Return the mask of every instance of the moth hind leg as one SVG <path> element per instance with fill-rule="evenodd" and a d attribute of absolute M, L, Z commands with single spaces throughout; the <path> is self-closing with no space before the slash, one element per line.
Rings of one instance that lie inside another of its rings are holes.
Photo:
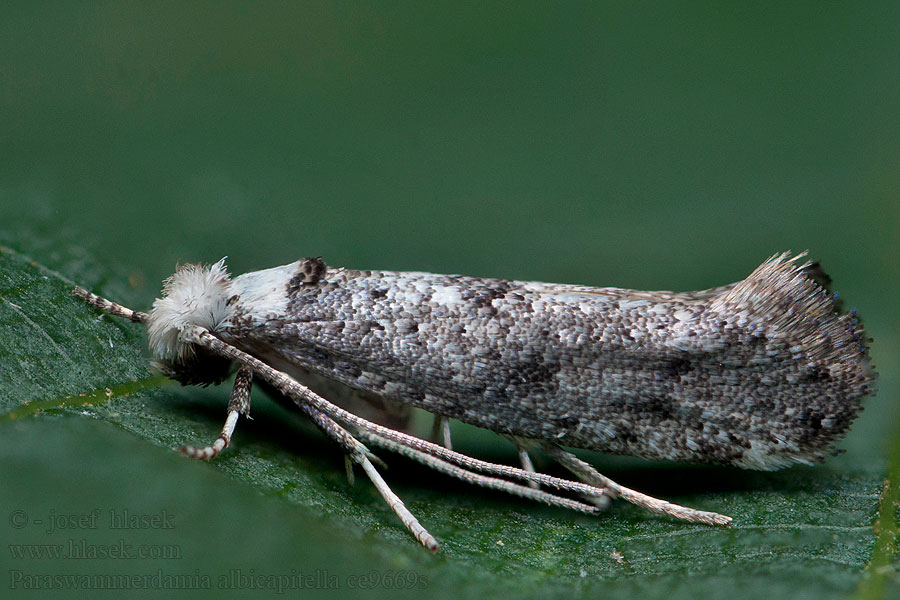
<path fill-rule="evenodd" d="M 584 482 L 606 489 L 609 495 L 592 499 L 594 503 L 605 501 L 608 505 L 610 498 L 618 497 L 657 514 L 663 514 L 688 522 L 697 522 L 712 525 L 727 526 L 731 524 L 732 518 L 718 513 L 698 510 L 682 506 L 641 493 L 618 484 L 600 473 L 593 467 L 573 454 L 554 444 L 545 444 L 544 449 L 550 456 Z"/>
<path fill-rule="evenodd" d="M 524 438 L 520 438 L 515 436 L 506 436 L 517 448 L 519 461 L 523 470 L 529 473 L 537 473 L 529 452 L 534 446 L 533 442 Z M 528 481 L 527 484 L 533 489 L 539 489 L 539 484 L 535 481 Z"/>
<path fill-rule="evenodd" d="M 189 445 L 181 447 L 181 452 L 191 458 L 202 460 L 210 460 L 214 458 L 229 445 L 236 426 L 237 421 L 240 415 L 248 416 L 250 405 L 250 392 L 252 384 L 252 370 L 247 367 L 241 367 L 237 372 L 228 407 L 226 420 L 220 435 L 212 444 L 199 448 Z"/>
<path fill-rule="evenodd" d="M 452 450 L 452 446 L 449 417 L 441 415 L 434 415 L 434 419 L 432 428 L 431 437 L 432 441 L 441 445 L 448 450 Z"/>
<path fill-rule="evenodd" d="M 341 447 L 349 458 L 351 463 L 359 464 L 382 497 L 393 511 L 400 519 L 403 524 L 418 541 L 431 552 L 436 552 L 440 546 L 436 538 L 426 530 L 400 499 L 391 489 L 375 468 L 373 461 L 385 466 L 383 462 L 370 452 L 363 444 L 326 414 L 308 403 L 300 401 L 296 404 L 307 414 L 318 428 Z M 347 473 L 353 473 L 351 468 Z"/>

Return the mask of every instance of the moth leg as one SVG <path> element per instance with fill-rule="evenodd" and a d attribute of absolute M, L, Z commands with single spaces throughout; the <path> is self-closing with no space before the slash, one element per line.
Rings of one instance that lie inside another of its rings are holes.
<path fill-rule="evenodd" d="M 346 451 L 351 460 L 362 467 L 379 492 L 404 525 L 423 546 L 433 552 L 439 550 L 439 544 L 434 536 L 429 533 L 406 507 L 400 498 L 390 488 L 377 471 L 371 459 L 378 460 L 366 447 L 329 416 L 313 405 L 298 392 L 303 391 L 311 393 L 308 389 L 289 377 L 268 376 L 281 373 L 263 364 L 266 368 L 254 368 L 246 364 L 242 369 L 252 369 L 258 371 L 266 380 L 287 397 L 294 399 L 296 404 L 308 415 L 316 426 Z M 210 346 L 221 348 L 232 347 L 211 336 L 204 330 L 196 331 L 198 339 L 206 339 Z M 208 337 L 203 336 L 200 331 L 204 332 Z"/>
<path fill-rule="evenodd" d="M 516 447 L 517 449 L 519 460 L 523 470 L 528 473 L 537 473 L 529 453 L 529 446 L 533 445 L 526 439 L 513 436 L 506 436 Z M 532 480 L 527 482 L 532 489 L 538 489 L 539 485 L 536 481 Z"/>
<path fill-rule="evenodd" d="M 529 472 L 520 468 L 483 461 L 416 437 L 393 430 L 357 417 L 335 406 L 330 406 L 326 409 L 332 411 L 336 417 L 344 423 L 358 428 L 365 439 L 382 440 L 396 444 L 398 453 L 405 454 L 407 450 L 420 453 L 428 457 L 442 460 L 461 467 L 467 472 L 474 471 L 541 484 L 549 488 L 579 493 L 587 497 L 603 496 L 609 494 L 608 490 L 577 481 L 555 477 L 538 472 Z M 389 447 L 382 442 L 375 442 L 384 447 Z M 413 458 L 421 463 L 425 461 Z"/>
<path fill-rule="evenodd" d="M 458 466 L 426 452 L 369 431 L 364 430 L 359 433 L 362 438 L 386 449 L 398 453 L 437 471 L 464 481 L 471 484 L 501 491 L 524 498 L 589 514 L 597 512 L 599 508 L 575 500 L 499 478 L 483 475 Z"/>
<path fill-rule="evenodd" d="M 348 482 L 351 486 L 355 485 L 355 476 L 353 468 L 353 462 L 349 455 L 345 455 L 345 471 Z"/>
<path fill-rule="evenodd" d="M 519 447 L 518 452 L 519 457 L 523 470 L 533 473 L 536 471 L 527 449 Z M 530 481 L 528 484 L 531 488 L 538 489 L 539 485 L 536 481 Z"/>
<path fill-rule="evenodd" d="M 582 480 L 591 484 L 608 489 L 614 495 L 634 504 L 657 514 L 664 514 L 682 520 L 690 522 L 698 522 L 712 525 L 727 526 L 732 522 L 732 518 L 718 513 L 697 510 L 654 498 L 618 484 L 601 474 L 589 464 L 554 444 L 545 444 L 544 448 L 548 454 Z"/>
<path fill-rule="evenodd" d="M 406 507 L 400 498 L 390 488 L 377 471 L 371 461 L 363 455 L 353 458 L 358 460 L 369 478 L 390 507 L 416 539 L 431 552 L 436 552 L 440 546 L 436 539 L 426 530 Z"/>
<path fill-rule="evenodd" d="M 402 501 L 390 488 L 378 472 L 370 459 L 374 457 L 367 448 L 330 417 L 320 410 L 305 402 L 297 402 L 300 407 L 324 433 L 339 444 L 347 453 L 351 461 L 361 466 L 380 494 L 405 526 L 422 545 L 432 552 L 439 550 L 439 544 L 434 536 L 429 533 L 406 507 Z"/>
<path fill-rule="evenodd" d="M 219 437 L 210 445 L 200 448 L 188 445 L 181 448 L 181 452 L 191 458 L 202 460 L 209 460 L 216 457 L 219 453 L 229 445 L 239 416 L 249 414 L 250 402 L 250 393 L 252 382 L 252 370 L 248 367 L 241 367 L 236 374 L 235 381 L 228 406 L 226 422 Z"/>
<path fill-rule="evenodd" d="M 530 473 L 518 468 L 484 461 L 456 452 L 414 436 L 388 428 L 359 417 L 331 403 L 288 375 L 214 336 L 206 328 L 191 326 L 182 331 L 181 338 L 186 342 L 195 343 L 252 369 L 255 374 L 273 386 L 303 409 L 314 408 L 346 424 L 394 442 L 401 446 L 418 451 L 433 457 L 437 457 L 469 469 L 527 481 L 536 481 L 548 487 L 580 493 L 590 496 L 607 495 L 609 491 L 588 484 L 555 477 L 541 473 Z M 368 457 L 377 462 L 377 457 Z"/>
<path fill-rule="evenodd" d="M 451 439 L 449 418 L 442 415 L 435 415 L 432 428 L 431 439 L 438 443 L 442 444 L 447 450 L 452 450 L 452 444 Z"/>
<path fill-rule="evenodd" d="M 332 416 L 359 429 L 366 435 L 378 438 L 398 447 L 398 452 L 413 452 L 451 467 L 455 467 L 436 457 L 441 456 L 467 467 L 506 476 L 538 481 L 552 487 L 592 495 L 605 495 L 607 491 L 582 483 L 561 479 L 538 473 L 528 473 L 521 469 L 482 461 L 447 449 L 418 438 L 375 424 L 354 415 L 329 402 L 285 373 L 278 370 L 216 337 L 203 327 L 191 326 L 184 329 L 180 336 L 183 341 L 203 346 L 222 356 L 228 357 L 253 370 L 255 374 L 273 386 L 308 414 L 319 427 L 344 447 L 357 445 L 361 451 L 352 454 L 353 461 L 359 464 L 365 458 L 369 463 L 367 474 L 374 473 L 376 477 L 373 482 L 411 532 L 428 548 L 433 551 L 438 548 L 438 543 L 418 522 L 404 506 L 401 512 L 402 503 L 384 483 L 368 459 L 367 450 L 345 430 L 332 420 Z M 551 498 L 556 496 L 524 486 L 517 487 L 532 495 L 545 494 Z M 581 505 L 584 512 L 593 512 L 596 508 L 564 498 L 559 499 Z M 508 481 L 498 480 L 503 484 L 516 485 Z"/>

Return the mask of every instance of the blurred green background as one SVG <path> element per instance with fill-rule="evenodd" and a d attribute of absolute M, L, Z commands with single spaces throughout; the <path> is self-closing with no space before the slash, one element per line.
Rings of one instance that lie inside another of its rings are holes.
<path fill-rule="evenodd" d="M 182 573 L 221 573 L 236 565 L 266 573 L 325 570 L 345 584 L 322 595 L 351 594 L 345 576 L 405 568 L 428 580 L 428 595 L 449 596 L 471 592 L 558 595 L 587 592 L 655 597 L 840 597 L 900 591 L 896 569 L 865 567 L 885 542 L 872 527 L 883 477 L 900 464 L 888 448 L 897 435 L 900 239 L 900 15 L 899 3 L 418 3 L 414 2 L 172 3 L 6 3 L 0 10 L 0 243 L 74 281 L 144 309 L 178 262 L 213 261 L 226 255 L 233 274 L 321 254 L 329 264 L 366 268 L 416 270 L 649 289 L 701 289 L 740 279 L 775 251 L 807 249 L 825 265 L 846 303 L 864 316 L 881 376 L 879 390 L 843 445 L 849 452 L 825 466 L 769 475 L 595 458 L 621 480 L 683 502 L 725 511 L 733 495 L 762 514 L 773 512 L 753 490 L 788 490 L 804 516 L 821 497 L 830 533 L 820 543 L 852 554 L 845 562 L 795 548 L 809 541 L 768 529 L 715 533 L 722 564 L 706 561 L 700 533 L 625 508 L 607 517 L 585 519 L 463 488 L 399 462 L 386 476 L 447 545 L 437 557 L 419 551 L 362 481 L 349 488 L 338 452 L 307 429 L 277 424 L 288 417 L 259 394 L 252 423 L 239 425 L 232 457 L 216 467 L 186 462 L 166 448 L 216 435 L 228 390 L 153 389 L 133 397 L 157 416 L 173 401 L 188 418 L 169 423 L 82 417 L 69 410 L 0 422 L 0 510 L 76 514 L 125 506 L 142 513 L 175 512 L 178 530 L 125 532 L 129 543 L 158 538 L 182 545 L 185 559 L 163 567 Z M 262 481 L 236 483 L 242 452 L 285 470 L 309 471 L 331 500 Z M 0 547 L 3 587 L 11 570 L 53 573 L 74 569 L 72 562 L 14 559 Z M 501 460 L 515 459 L 508 446 L 462 428 L 463 449 Z M 27 395 L 1 377 L 0 401 L 50 400 L 74 393 L 47 380 L 45 392 Z M 859 496 L 859 514 L 846 532 L 832 522 L 842 510 L 828 496 Z M 132 374 L 100 369 L 100 388 L 143 376 L 141 356 L 131 356 Z M 126 561 L 83 561 L 74 567 L 127 573 L 154 568 Z M 14 374 L 26 362 L 6 339 L 0 369 Z M 53 537 L 3 528 L 0 539 L 39 544 Z M 627 534 L 639 537 L 622 566 L 608 556 Z M 565 528 L 550 544 L 517 530 Z M 144 343 L 138 328 L 115 326 L 132 349 Z M 820 477 L 831 478 L 821 496 L 802 497 Z M 78 531 L 76 538 L 106 540 L 111 532 Z M 72 303 L 86 323 L 95 316 Z M 483 513 L 498 530 L 484 531 Z M 205 410 L 184 409 L 195 398 Z"/>

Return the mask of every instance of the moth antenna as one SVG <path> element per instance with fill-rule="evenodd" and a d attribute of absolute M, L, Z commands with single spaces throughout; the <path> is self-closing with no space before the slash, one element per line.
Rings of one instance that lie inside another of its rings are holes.
<path fill-rule="evenodd" d="M 618 496 L 651 512 L 691 522 L 728 526 L 731 517 L 672 504 L 617 484 L 561 446 L 652 458 L 711 462 L 770 471 L 794 463 L 816 463 L 837 452 L 833 445 L 861 411 L 861 398 L 871 393 L 876 375 L 869 361 L 869 342 L 854 311 L 843 313 L 821 270 L 802 253 L 773 255 L 742 281 L 697 292 L 642 291 L 446 275 L 329 268 L 319 256 L 231 278 L 223 263 L 183 266 L 168 280 L 150 313 L 137 312 L 77 287 L 72 292 L 99 309 L 147 326 L 151 352 L 162 372 L 185 384 L 219 384 L 235 366 L 239 368 L 221 435 L 208 446 L 181 449 L 192 458 L 211 459 L 229 446 L 239 417 L 248 414 L 253 373 L 291 399 L 344 452 L 348 480 L 353 484 L 353 466 L 359 463 L 384 499 L 418 541 L 434 552 L 439 545 L 385 482 L 375 465 L 387 466 L 367 448 L 396 452 L 464 482 L 592 514 Z M 328 401 L 268 362 L 310 377 L 318 390 L 318 378 L 358 389 L 365 397 L 436 412 L 430 442 L 370 421 Z M 489 463 L 452 450 L 449 417 L 508 436 L 517 449 L 520 467 Z M 542 450 L 572 473 L 572 480 L 536 473 L 530 452 Z M 616 402 L 585 400 L 585 389 L 609 394 Z M 491 393 L 496 389 L 514 402 L 498 409 Z M 507 349 L 497 331 L 518 342 Z M 671 392 L 671 381 L 681 382 L 678 395 Z M 308 352 L 309 340 L 315 340 L 316 353 Z"/>
<path fill-rule="evenodd" d="M 145 323 L 149 315 L 145 312 L 135 311 L 124 306 L 92 293 L 80 286 L 76 286 L 72 291 L 72 295 L 83 299 L 94 306 L 115 316 L 125 318 L 137 323 Z"/>
<path fill-rule="evenodd" d="M 377 472 L 369 457 L 375 458 L 368 450 L 320 409 L 306 402 L 301 402 L 301 407 L 323 431 L 347 450 L 351 460 L 361 465 L 380 493 L 404 524 L 422 544 L 432 551 L 436 551 L 439 546 L 436 540 L 415 518 Z M 363 434 L 374 443 L 401 453 L 439 471 L 480 486 L 495 489 L 548 504 L 588 513 L 596 512 L 596 507 L 500 479 L 488 477 L 461 468 L 405 445 L 388 440 L 376 434 Z M 220 350 L 230 350 L 234 358 L 240 359 L 242 355 L 251 360 L 241 370 L 259 367 L 260 375 L 288 396 L 296 398 L 293 392 L 298 388 L 302 389 L 325 405 L 331 405 L 285 374 L 270 367 L 213 336 L 201 327 L 194 326 L 185 332 L 186 340 Z M 293 383 L 293 388 L 280 384 L 278 375 Z"/>
<path fill-rule="evenodd" d="M 471 484 L 486 488 L 505 492 L 510 494 L 550 505 L 569 509 L 588 514 L 599 512 L 600 508 L 554 494 L 506 480 L 480 474 L 455 465 L 427 453 L 388 439 L 370 432 L 362 432 L 361 437 L 388 450 L 396 452 L 440 472 Z"/>
<path fill-rule="evenodd" d="M 558 490 L 576 492 L 588 497 L 601 498 L 606 497 L 609 492 L 601 487 L 552 476 L 535 471 L 530 471 L 512 466 L 494 463 L 471 457 L 405 433 L 399 432 L 365 420 L 352 414 L 335 407 L 340 414 L 335 413 L 338 418 L 365 431 L 379 436 L 405 447 L 446 461 L 452 464 L 471 470 L 541 484 Z"/>
<path fill-rule="evenodd" d="M 353 444 L 361 444 L 323 412 L 347 423 L 397 442 L 408 448 L 421 451 L 434 457 L 452 459 L 456 464 L 482 471 L 543 483 L 557 488 L 584 493 L 594 496 L 605 496 L 611 492 L 630 502 L 656 513 L 669 515 L 684 520 L 719 525 L 728 525 L 732 519 L 726 516 L 684 507 L 645 495 L 615 483 L 599 473 L 585 462 L 557 447 L 547 446 L 547 451 L 566 466 L 573 465 L 573 469 L 583 465 L 580 473 L 611 485 L 607 486 L 586 485 L 537 473 L 529 473 L 525 470 L 478 460 L 431 443 L 372 423 L 342 409 L 322 398 L 286 374 L 251 356 L 214 336 L 204 328 L 192 324 L 181 332 L 184 341 L 201 345 L 252 368 L 256 373 L 290 398 L 313 419 L 320 428 L 346 448 L 356 448 Z M 374 469 L 367 457 L 366 462 Z"/>
<path fill-rule="evenodd" d="M 531 473 L 519 468 L 483 461 L 413 436 L 373 423 L 339 407 L 319 396 L 282 371 L 278 370 L 214 336 L 202 327 L 190 326 L 181 333 L 185 341 L 203 346 L 221 355 L 232 359 L 252 369 L 258 375 L 296 403 L 308 414 L 312 411 L 321 411 L 347 424 L 375 434 L 405 446 L 445 460 L 465 468 L 506 477 L 536 482 L 555 489 L 575 492 L 592 496 L 605 496 L 606 490 L 583 483 L 555 477 L 541 473 Z"/>
<path fill-rule="evenodd" d="M 347 423 L 358 427 L 362 430 L 378 435 L 404 446 L 468 469 L 485 473 L 541 484 L 555 489 L 579 493 L 592 497 L 602 497 L 607 495 L 607 491 L 599 487 L 566 479 L 559 478 L 538 472 L 530 472 L 520 468 L 484 461 L 443 447 L 419 438 L 393 430 L 357 417 L 351 413 L 346 420 Z M 345 415 L 341 414 L 337 418 L 344 420 Z"/>

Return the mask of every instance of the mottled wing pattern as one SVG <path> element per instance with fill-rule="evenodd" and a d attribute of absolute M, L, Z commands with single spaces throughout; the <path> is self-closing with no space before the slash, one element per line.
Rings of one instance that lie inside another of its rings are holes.
<path fill-rule="evenodd" d="M 693 293 L 653 292 L 417 273 L 365 271 L 329 268 L 290 287 L 287 314 L 268 322 L 235 322 L 228 340 L 276 364 L 292 364 L 356 388 L 504 434 L 555 441 L 562 445 L 653 458 L 713 462 L 770 470 L 794 462 L 817 462 L 834 452 L 833 444 L 860 410 L 860 399 L 869 392 L 873 376 L 867 360 L 866 341 L 853 315 L 838 315 L 832 296 L 807 275 L 808 266 L 783 254 L 770 259 L 742 282 Z"/>

